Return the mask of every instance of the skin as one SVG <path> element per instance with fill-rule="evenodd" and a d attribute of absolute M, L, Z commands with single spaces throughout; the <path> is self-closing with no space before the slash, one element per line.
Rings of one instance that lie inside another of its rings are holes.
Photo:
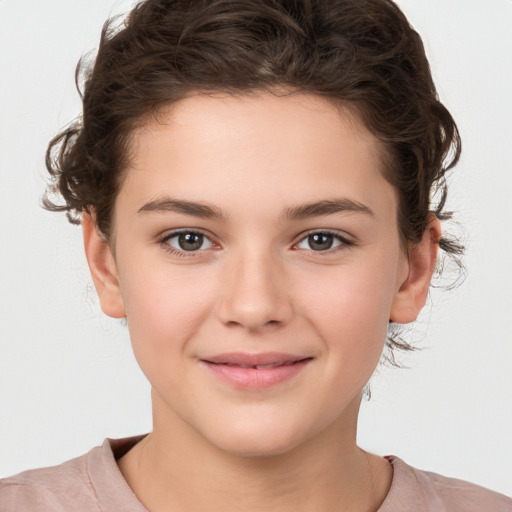
<path fill-rule="evenodd" d="M 381 174 L 382 148 L 353 113 L 316 96 L 297 93 L 280 97 L 261 92 L 239 97 L 196 94 L 160 112 L 131 136 L 131 162 L 116 200 L 112 239 L 108 245 L 95 230 L 94 219 L 85 213 L 83 221 L 86 254 L 104 313 L 116 318 L 126 317 L 135 356 L 152 386 L 154 431 L 117 462 L 122 473 L 140 500 L 153 512 L 165 511 L 268 510 L 376 511 L 389 491 L 393 471 L 386 460 L 358 449 L 356 442 L 357 419 L 362 391 L 379 361 L 390 319 L 402 323 L 414 321 L 424 304 L 436 259 L 439 222 L 433 218 L 421 242 L 404 253 L 397 230 L 397 193 Z M 265 389 L 245 389 L 220 380 L 204 363 L 204 359 L 230 352 L 250 353 L 277 352 L 310 358 L 299 374 Z M 289 220 L 282 213 L 296 205 L 341 198 L 362 207 Z M 225 218 L 202 218 L 169 208 L 169 198 L 208 204 L 225 212 Z M 177 237 L 169 238 L 177 228 L 206 234 L 198 250 L 185 252 Z M 311 233 L 326 232 L 336 233 L 328 250 L 311 245 Z"/>

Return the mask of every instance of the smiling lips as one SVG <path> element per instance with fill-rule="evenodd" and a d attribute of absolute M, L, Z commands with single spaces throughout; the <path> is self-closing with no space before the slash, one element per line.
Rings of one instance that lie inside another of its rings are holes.
<path fill-rule="evenodd" d="M 238 389 L 251 390 L 262 390 L 276 385 L 290 379 L 300 373 L 307 364 L 312 361 L 312 357 L 295 356 L 290 354 L 274 353 L 253 354 L 235 353 L 227 353 L 200 360 L 216 377 Z"/>

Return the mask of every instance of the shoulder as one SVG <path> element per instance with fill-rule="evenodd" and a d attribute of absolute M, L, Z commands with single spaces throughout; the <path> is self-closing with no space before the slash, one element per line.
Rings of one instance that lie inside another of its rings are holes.
<path fill-rule="evenodd" d="M 102 446 L 97 446 L 85 454 L 56 466 L 29 470 L 7 478 L 0 479 L 0 512 L 68 512 L 72 510 L 79 510 L 83 512 L 104 512 L 108 511 L 145 512 L 146 510 L 135 497 L 119 470 L 113 449 L 117 449 L 121 452 L 126 451 L 144 436 L 115 440 L 106 439 Z"/>
<path fill-rule="evenodd" d="M 38 510 L 65 511 L 70 502 L 64 503 L 63 497 L 76 495 L 83 496 L 89 495 L 94 491 L 87 473 L 87 454 L 56 466 L 29 470 L 7 478 L 0 480 L 0 512 L 8 512 L 18 510 Z"/>
<path fill-rule="evenodd" d="M 450 478 L 434 473 L 413 468 L 397 457 L 392 456 L 387 458 L 393 466 L 394 472 L 393 479 L 390 491 L 379 512 L 401 512 L 421 510 L 427 512 L 512 512 L 512 499 L 508 497 L 475 484 L 454 478 Z"/>

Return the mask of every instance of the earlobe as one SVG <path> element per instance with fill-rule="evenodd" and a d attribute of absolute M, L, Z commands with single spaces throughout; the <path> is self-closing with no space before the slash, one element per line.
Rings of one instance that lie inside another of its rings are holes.
<path fill-rule="evenodd" d="M 408 273 L 406 279 L 401 283 L 393 301 L 390 317 L 391 321 L 403 324 L 412 322 L 416 319 L 426 302 L 431 279 L 437 263 L 438 243 L 441 236 L 441 230 L 440 221 L 433 215 L 423 235 L 422 239 L 419 243 L 411 245 L 409 249 L 408 262 Z"/>
<path fill-rule="evenodd" d="M 109 245 L 98 232 L 93 219 L 89 213 L 84 212 L 82 216 L 82 223 L 85 253 L 94 284 L 99 297 L 102 310 L 107 315 L 114 318 L 125 318 L 126 312 L 117 274 L 116 264 Z"/>

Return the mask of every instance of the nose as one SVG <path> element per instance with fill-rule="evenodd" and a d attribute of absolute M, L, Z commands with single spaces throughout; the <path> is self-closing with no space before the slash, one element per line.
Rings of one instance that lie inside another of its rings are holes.
<path fill-rule="evenodd" d="M 289 283 L 283 268 L 276 256 L 245 251 L 246 253 L 237 255 L 227 264 L 220 286 L 222 290 L 219 308 L 219 317 L 225 325 L 242 327 L 251 332 L 256 332 L 273 328 L 284 325 L 289 322 L 293 312 Z"/>

